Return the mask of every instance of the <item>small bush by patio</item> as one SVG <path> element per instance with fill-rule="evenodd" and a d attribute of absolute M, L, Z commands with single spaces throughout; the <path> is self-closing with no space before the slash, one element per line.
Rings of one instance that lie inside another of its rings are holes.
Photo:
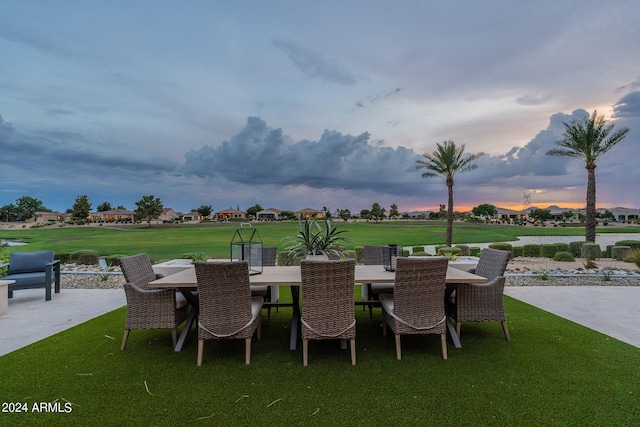
<path fill-rule="evenodd" d="M 581 257 L 582 255 L 581 249 L 583 244 L 587 242 L 581 241 L 576 241 L 574 242 L 570 242 L 569 245 L 569 252 L 571 252 L 574 257 Z"/>
<path fill-rule="evenodd" d="M 616 245 L 611 248 L 611 258 L 613 259 L 620 260 L 624 260 L 626 257 L 631 251 L 632 250 L 630 246 L 620 246 Z"/>
<path fill-rule="evenodd" d="M 635 263 L 640 269 L 640 249 L 636 250 L 632 250 L 624 259 L 625 262 L 630 262 Z"/>
<path fill-rule="evenodd" d="M 412 249 L 412 253 L 419 252 L 424 252 L 425 250 L 425 249 L 424 245 L 420 246 L 413 246 Z"/>
<path fill-rule="evenodd" d="M 524 250 L 523 246 L 513 246 L 513 257 L 522 257 L 523 255 L 523 250 Z"/>
<path fill-rule="evenodd" d="M 411 256 L 432 256 L 428 253 L 423 251 L 416 251 L 411 254 Z"/>
<path fill-rule="evenodd" d="M 556 243 L 559 252 L 569 252 L 569 244 L 567 243 Z"/>
<path fill-rule="evenodd" d="M 523 256 L 526 257 L 539 257 L 540 255 L 540 245 L 538 244 L 525 244 L 523 248 Z"/>
<path fill-rule="evenodd" d="M 80 250 L 71 253 L 70 258 L 70 262 L 77 264 L 86 265 L 98 265 L 99 254 L 95 251 L 91 250 Z"/>
<path fill-rule="evenodd" d="M 602 257 L 602 252 L 599 244 L 589 242 L 582 244 L 581 251 L 581 258 L 588 258 L 592 260 Z"/>
<path fill-rule="evenodd" d="M 461 249 L 456 247 L 443 247 L 439 249 L 438 248 L 437 255 L 440 256 L 449 256 L 450 254 L 459 256 L 460 254 L 461 256 Z"/>
<path fill-rule="evenodd" d="M 630 246 L 632 250 L 640 250 L 640 240 L 622 240 L 615 243 L 615 246 Z"/>
<path fill-rule="evenodd" d="M 552 258 L 553 258 L 556 253 L 559 252 L 558 246 L 555 244 L 542 244 L 540 247 L 540 253 L 541 257 Z"/>
<path fill-rule="evenodd" d="M 462 244 L 458 244 L 453 246 L 454 248 L 458 248 L 461 250 L 460 255 L 463 256 L 470 256 L 470 247 L 467 245 Z"/>
<path fill-rule="evenodd" d="M 573 255 L 569 252 L 563 251 L 559 251 L 561 252 L 556 252 L 553 258 L 554 261 L 567 262 L 571 262 L 575 261 L 575 259 Z"/>
<path fill-rule="evenodd" d="M 476 246 L 473 246 L 469 248 L 470 252 L 470 256 L 474 256 L 479 257 L 481 253 L 481 248 Z"/>

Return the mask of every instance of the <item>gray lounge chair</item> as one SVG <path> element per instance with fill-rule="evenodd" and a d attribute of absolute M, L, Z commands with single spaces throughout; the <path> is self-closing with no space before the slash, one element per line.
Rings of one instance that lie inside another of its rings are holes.
<path fill-rule="evenodd" d="M 11 253 L 9 263 L 0 265 L 1 268 L 7 266 L 7 276 L 2 279 L 16 281 L 8 286 L 8 298 L 12 298 L 14 290 L 41 288 L 45 288 L 45 301 L 51 300 L 51 287 L 53 286 L 56 294 L 60 292 L 60 260 L 54 260 L 54 253 L 50 250 L 45 251 L 31 252 L 15 252 Z"/>

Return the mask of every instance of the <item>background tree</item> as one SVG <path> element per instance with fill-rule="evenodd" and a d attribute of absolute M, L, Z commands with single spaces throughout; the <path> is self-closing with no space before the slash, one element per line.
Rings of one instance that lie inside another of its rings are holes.
<path fill-rule="evenodd" d="M 109 202 L 104 202 L 99 205 L 96 207 L 97 212 L 103 212 L 108 211 L 113 209 Z"/>
<path fill-rule="evenodd" d="M 1 207 L 0 208 L 0 219 L 5 222 L 16 221 L 18 218 L 18 212 L 16 206 L 12 204 L 8 204 Z"/>
<path fill-rule="evenodd" d="M 379 203 L 375 202 L 377 203 L 373 203 L 372 207 L 369 213 L 371 219 L 374 219 L 376 222 L 380 220 L 385 218 L 385 208 L 381 207 Z"/>
<path fill-rule="evenodd" d="M 325 218 L 330 219 L 332 215 L 330 211 L 330 209 L 325 206 L 322 209 L 322 210 L 324 217 Z"/>
<path fill-rule="evenodd" d="M 360 217 L 363 219 L 370 219 L 370 211 L 366 209 L 364 209 L 360 211 Z"/>
<path fill-rule="evenodd" d="M 565 132 L 561 140 L 556 141 L 557 148 L 547 151 L 547 155 L 572 157 L 584 160 L 588 176 L 586 197 L 585 240 L 589 242 L 595 242 L 596 234 L 596 186 L 595 169 L 598 158 L 609 150 L 624 138 L 629 131 L 626 127 L 612 133 L 614 124 L 608 125 L 603 115 L 599 116 L 595 110 L 591 116 L 580 120 L 574 120 L 569 123 L 564 122 Z"/>
<path fill-rule="evenodd" d="M 338 212 L 337 216 L 346 222 L 347 221 L 350 219 L 352 215 L 349 209 L 339 209 Z"/>
<path fill-rule="evenodd" d="M 36 212 L 47 212 L 51 211 L 44 206 L 42 201 L 33 197 L 29 196 L 23 196 L 16 200 L 15 208 L 18 221 L 24 221 L 28 219 L 33 218 Z"/>
<path fill-rule="evenodd" d="M 291 220 L 296 218 L 296 216 L 294 212 L 289 210 L 283 210 L 282 212 L 281 210 L 279 217 L 284 220 Z"/>
<path fill-rule="evenodd" d="M 474 216 L 478 217 L 482 217 L 489 218 L 494 217 L 498 213 L 497 209 L 494 205 L 490 204 L 480 204 L 472 209 L 472 212 Z"/>
<path fill-rule="evenodd" d="M 143 196 L 136 204 L 137 208 L 135 212 L 138 217 L 143 220 L 147 220 L 148 226 L 151 227 L 151 221 L 158 218 L 162 213 L 163 205 L 160 199 L 155 197 L 152 194 L 147 196 Z"/>
<path fill-rule="evenodd" d="M 198 208 L 194 210 L 197 211 L 201 217 L 207 218 L 211 215 L 212 211 L 212 206 L 210 205 L 202 205 Z"/>
<path fill-rule="evenodd" d="M 539 209 L 534 209 L 529 212 L 528 216 L 533 219 L 538 221 L 543 222 L 552 218 L 551 211 L 547 209 L 541 209 L 537 208 Z"/>
<path fill-rule="evenodd" d="M 464 155 L 465 145 L 456 146 L 454 141 L 445 141 L 442 145 L 438 143 L 434 152 L 430 154 L 423 154 L 424 160 L 418 159 L 416 169 L 427 169 L 427 172 L 422 174 L 422 178 L 444 177 L 448 191 L 447 225 L 446 238 L 446 246 L 452 246 L 453 210 L 453 196 L 454 178 L 457 174 L 462 173 L 476 169 L 478 165 L 471 163 L 484 154 L 482 152 Z"/>
<path fill-rule="evenodd" d="M 400 217 L 400 213 L 399 213 L 397 204 L 391 204 L 389 212 L 389 217 L 395 219 L 396 219 Z"/>
<path fill-rule="evenodd" d="M 257 216 L 257 213 L 263 210 L 262 206 L 258 204 L 256 204 L 250 207 L 246 210 L 247 214 L 254 218 L 258 217 Z"/>
<path fill-rule="evenodd" d="M 88 197 L 89 196 L 83 195 L 77 197 L 71 209 L 72 218 L 76 220 L 84 220 L 86 221 L 88 217 L 92 207 Z"/>
<path fill-rule="evenodd" d="M 563 217 L 565 221 L 566 221 L 573 217 L 574 216 L 574 212 L 570 210 L 568 211 L 564 211 L 562 214 Z"/>

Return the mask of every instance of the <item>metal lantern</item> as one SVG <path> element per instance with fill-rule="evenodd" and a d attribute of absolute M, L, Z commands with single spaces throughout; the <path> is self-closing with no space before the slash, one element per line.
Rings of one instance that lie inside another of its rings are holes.
<path fill-rule="evenodd" d="M 394 244 L 383 247 L 383 263 L 385 270 L 392 271 L 396 271 L 396 264 L 397 258 L 402 255 L 402 248 Z"/>
<path fill-rule="evenodd" d="M 262 273 L 263 269 L 262 259 L 263 245 L 262 241 L 257 230 L 249 224 L 242 224 L 236 231 L 230 245 L 231 256 L 230 257 L 231 261 L 247 261 L 250 275 Z"/>

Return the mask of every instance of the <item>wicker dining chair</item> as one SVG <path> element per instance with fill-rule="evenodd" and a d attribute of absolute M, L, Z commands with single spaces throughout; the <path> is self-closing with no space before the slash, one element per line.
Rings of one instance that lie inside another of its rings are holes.
<path fill-rule="evenodd" d="M 353 291 L 355 271 L 355 260 L 351 259 L 341 260 L 317 261 L 301 260 L 301 285 L 302 298 L 301 332 L 303 344 L 303 365 L 308 366 L 308 350 L 309 340 L 319 340 L 334 339 L 350 341 L 352 366 L 356 364 L 356 350 L 355 346 L 356 330 L 356 324 L 354 308 L 354 295 Z"/>
<path fill-rule="evenodd" d="M 251 296 L 261 296 L 264 300 L 263 308 L 267 308 L 267 324 L 271 326 L 271 311 L 272 307 L 278 307 L 279 295 L 279 286 L 260 285 L 255 286 L 251 286 Z M 262 250 L 262 266 L 275 266 L 277 257 L 277 246 L 265 246 Z"/>
<path fill-rule="evenodd" d="M 505 280 L 504 274 L 510 257 L 510 252 L 494 249 L 483 249 L 477 267 L 469 271 L 486 278 L 490 281 L 483 284 L 458 284 L 452 306 L 449 310 L 449 315 L 456 320 L 456 334 L 460 337 L 462 322 L 488 322 L 497 321 L 501 323 L 506 340 L 510 342 L 510 336 L 507 324 L 503 301 L 503 295 Z"/>
<path fill-rule="evenodd" d="M 175 347 L 177 342 L 177 327 L 187 319 L 189 312 L 189 305 L 184 297 L 178 298 L 174 289 L 147 289 L 148 283 L 159 277 L 154 273 L 148 254 L 142 254 L 120 258 L 119 262 L 126 282 L 124 287 L 127 303 L 127 311 L 124 329 L 124 333 L 121 345 L 121 350 L 125 349 L 129 334 L 132 329 L 171 329 L 172 333 L 173 346 Z"/>
<path fill-rule="evenodd" d="M 380 306 L 379 297 L 382 293 L 393 294 L 394 284 L 392 283 L 363 283 L 361 286 L 361 293 L 363 302 L 368 302 L 367 307 L 368 305 L 370 321 L 373 322 L 373 306 Z M 382 269 L 384 264 L 383 258 L 384 250 L 384 246 L 370 246 L 364 245 L 364 265 L 380 265 Z"/>
<path fill-rule="evenodd" d="M 261 335 L 260 327 L 261 319 L 260 313 L 263 303 L 263 298 L 259 296 L 252 297 L 249 282 L 248 262 L 244 261 L 217 263 L 195 262 L 195 269 L 199 299 L 198 344 L 197 365 L 201 366 L 203 357 L 204 341 L 208 339 L 245 339 L 245 363 L 250 364 L 252 337 L 255 331 L 259 340 Z"/>
<path fill-rule="evenodd" d="M 441 338 L 443 360 L 447 360 L 446 327 L 446 320 L 444 300 L 448 259 L 443 257 L 435 257 L 423 259 L 401 258 L 397 259 L 395 279 L 395 287 L 393 295 L 389 294 L 380 294 L 380 300 L 383 311 L 383 336 L 387 335 L 387 324 L 395 334 L 396 358 L 401 361 L 401 335 L 430 334 L 439 334 Z"/>

